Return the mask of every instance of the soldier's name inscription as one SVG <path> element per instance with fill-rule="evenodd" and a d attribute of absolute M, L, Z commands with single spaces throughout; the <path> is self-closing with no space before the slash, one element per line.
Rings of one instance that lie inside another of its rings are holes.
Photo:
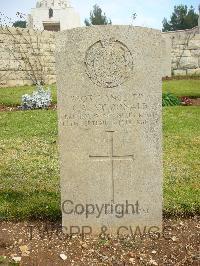
<path fill-rule="evenodd" d="M 152 97 L 156 98 L 156 94 L 148 95 L 137 93 L 126 94 L 122 95 L 117 93 L 107 93 L 104 95 L 97 94 L 81 95 L 72 95 L 69 98 L 72 104 L 72 108 L 64 115 L 63 120 L 63 126 L 72 127 L 103 126 L 107 126 L 118 125 L 122 127 L 125 125 L 148 124 L 150 120 L 149 119 L 151 116 L 155 122 L 158 121 L 158 115 L 156 109 L 149 112 L 149 106 L 151 103 Z"/>

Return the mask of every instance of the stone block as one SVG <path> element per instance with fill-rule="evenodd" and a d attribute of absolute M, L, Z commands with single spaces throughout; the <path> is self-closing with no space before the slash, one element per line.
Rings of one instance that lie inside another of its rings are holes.
<path fill-rule="evenodd" d="M 198 69 L 188 69 L 187 72 L 188 75 L 200 75 L 200 68 L 196 68 Z"/>
<path fill-rule="evenodd" d="M 179 76 L 180 74 L 180 76 L 188 74 L 187 73 L 187 71 L 186 70 L 176 69 L 178 70 L 174 70 L 173 73 L 175 76 Z"/>
<path fill-rule="evenodd" d="M 181 69 L 190 69 L 197 68 L 198 66 L 198 58 L 192 57 L 183 57 L 180 59 L 179 66 Z"/>

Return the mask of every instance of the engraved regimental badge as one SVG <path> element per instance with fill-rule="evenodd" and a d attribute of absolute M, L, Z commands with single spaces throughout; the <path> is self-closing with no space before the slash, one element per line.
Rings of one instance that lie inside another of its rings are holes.
<path fill-rule="evenodd" d="M 108 40 L 100 40 L 95 43 L 91 46 L 89 48 L 86 53 L 85 62 L 86 72 L 92 82 L 101 87 L 111 88 L 116 87 L 124 83 L 129 77 L 132 71 L 133 67 L 133 60 L 132 55 L 130 51 L 126 45 L 119 41 L 112 38 Z"/>

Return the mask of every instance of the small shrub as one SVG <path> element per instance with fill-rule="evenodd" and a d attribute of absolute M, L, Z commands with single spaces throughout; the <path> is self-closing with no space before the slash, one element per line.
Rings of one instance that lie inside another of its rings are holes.
<path fill-rule="evenodd" d="M 170 93 L 163 93 L 162 100 L 162 106 L 174 106 L 181 105 L 181 100 L 180 102 L 179 98 L 174 95 Z"/>
<path fill-rule="evenodd" d="M 35 91 L 30 95 L 26 94 L 22 96 L 22 104 L 21 106 L 22 110 L 37 109 L 47 109 L 51 104 L 52 100 L 51 96 L 51 92 L 49 88 L 46 91 L 41 85 L 37 85 L 37 90 Z"/>

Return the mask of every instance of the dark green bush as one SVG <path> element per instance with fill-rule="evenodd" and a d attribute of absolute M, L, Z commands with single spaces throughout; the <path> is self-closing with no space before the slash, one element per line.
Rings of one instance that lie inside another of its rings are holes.
<path fill-rule="evenodd" d="M 163 93 L 162 98 L 162 104 L 163 108 L 165 106 L 174 106 L 181 105 L 181 102 L 179 98 L 171 93 Z"/>

